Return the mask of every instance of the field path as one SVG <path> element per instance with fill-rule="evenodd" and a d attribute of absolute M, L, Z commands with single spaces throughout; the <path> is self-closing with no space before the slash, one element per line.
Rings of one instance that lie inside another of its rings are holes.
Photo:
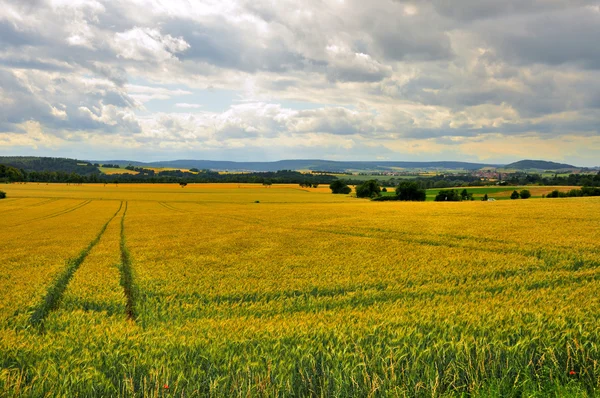
<path fill-rule="evenodd" d="M 123 204 L 121 201 L 119 208 L 114 214 L 103 226 L 95 238 L 90 242 L 88 246 L 79 253 L 79 255 L 68 260 L 66 268 L 58 276 L 48 289 L 46 294 L 41 303 L 39 303 L 30 318 L 30 323 L 34 325 L 40 325 L 48 314 L 52 311 L 58 308 L 61 299 L 68 285 L 74 274 L 84 261 L 92 249 L 97 245 L 108 226 L 111 222 L 118 214 L 122 208 Z"/>
<path fill-rule="evenodd" d="M 74 274 L 65 291 L 60 304 L 60 312 L 85 311 L 104 312 L 108 315 L 122 315 L 126 313 L 126 298 L 123 290 L 119 282 L 121 257 L 119 248 L 120 242 L 120 226 L 116 217 L 108 225 L 98 244 L 91 250 L 85 260 Z M 120 211 L 116 216 L 124 215 L 126 206 L 121 205 Z"/>
<path fill-rule="evenodd" d="M 136 307 L 137 290 L 135 285 L 132 267 L 130 258 L 130 254 L 126 246 L 125 229 L 125 217 L 127 212 L 128 204 L 126 201 L 124 210 L 123 212 L 120 225 L 120 246 L 121 260 L 120 267 L 121 277 L 120 282 L 126 297 L 126 314 L 129 319 L 135 320 L 137 312 Z"/>
<path fill-rule="evenodd" d="M 10 226 L 11 227 L 15 227 L 25 225 L 36 221 L 40 221 L 60 216 L 74 211 L 80 209 L 85 206 L 92 202 L 91 200 L 86 200 L 74 206 L 69 207 L 49 214 L 24 221 Z"/>

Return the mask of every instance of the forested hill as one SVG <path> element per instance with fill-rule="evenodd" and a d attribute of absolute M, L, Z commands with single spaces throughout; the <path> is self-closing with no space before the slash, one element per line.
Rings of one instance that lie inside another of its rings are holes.
<path fill-rule="evenodd" d="M 130 164 L 141 167 L 161 167 L 187 169 L 195 168 L 200 169 L 238 171 L 260 171 L 264 172 L 282 170 L 307 170 L 332 172 L 353 170 L 358 171 L 385 171 L 397 168 L 424 169 L 458 169 L 473 170 L 496 165 L 453 161 L 417 162 L 389 161 L 335 161 L 315 159 L 299 159 L 297 160 L 285 160 L 270 162 L 245 162 L 198 160 L 178 160 L 143 163 L 124 160 L 110 160 L 98 163 L 108 163 L 124 165 Z"/>
<path fill-rule="evenodd" d="M 567 164 L 538 160 L 524 160 L 506 165 L 499 165 L 453 161 L 412 162 L 398 161 L 335 161 L 314 159 L 285 160 L 270 162 L 248 162 L 197 160 L 180 160 L 149 162 L 139 162 L 126 160 L 88 161 L 65 158 L 39 157 L 12 157 L 0 156 L 0 164 L 13 167 L 28 172 L 51 172 L 74 173 L 84 176 L 99 174 L 98 164 L 127 166 L 131 165 L 136 167 L 209 170 L 220 171 L 224 170 L 246 172 L 275 172 L 281 170 L 306 170 L 330 172 L 345 172 L 349 171 L 374 172 L 394 171 L 399 168 L 408 169 L 451 170 L 476 170 L 487 167 L 501 167 L 520 170 L 531 169 L 551 170 L 568 169 L 576 169 L 577 167 Z"/>
<path fill-rule="evenodd" d="M 537 160 L 522 160 L 503 166 L 507 169 L 516 169 L 521 170 L 530 169 L 549 170 L 572 169 L 578 168 L 572 165 L 562 163 L 558 163 L 549 161 Z"/>
<path fill-rule="evenodd" d="M 89 162 L 74 159 L 64 158 L 40 157 L 6 157 L 0 156 L 0 164 L 12 167 L 29 172 L 51 172 L 74 173 L 82 176 L 100 173 L 99 169 Z"/>

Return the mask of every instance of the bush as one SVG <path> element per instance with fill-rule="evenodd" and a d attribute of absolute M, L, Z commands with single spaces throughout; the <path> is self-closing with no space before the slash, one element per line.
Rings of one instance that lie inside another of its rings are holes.
<path fill-rule="evenodd" d="M 567 194 L 563 192 L 557 191 L 559 190 L 555 190 L 553 191 L 547 195 L 547 198 L 552 198 L 567 197 Z"/>
<path fill-rule="evenodd" d="M 4 191 L 0 191 L 0 199 L 2 199 L 6 198 L 6 193 Z"/>
<path fill-rule="evenodd" d="M 348 194 L 351 192 L 351 188 L 347 186 L 347 185 L 344 181 L 340 180 L 335 180 L 329 186 L 333 194 Z"/>
<path fill-rule="evenodd" d="M 452 189 L 453 190 L 443 190 L 438 193 L 435 198 L 435 201 L 461 201 L 462 199 L 461 195 L 456 191 Z"/>
<path fill-rule="evenodd" d="M 468 192 L 467 189 L 463 189 L 463 190 L 460 195 L 462 200 L 474 200 L 473 195 L 473 194 Z"/>
<path fill-rule="evenodd" d="M 562 192 L 555 190 L 550 193 L 545 197 L 549 198 L 558 198 L 573 197 L 596 196 L 600 196 L 600 187 L 587 187 L 585 186 L 580 189 L 573 189 L 567 192 Z"/>
<path fill-rule="evenodd" d="M 585 186 L 581 188 L 582 196 L 600 196 L 600 187 L 587 187 Z"/>
<path fill-rule="evenodd" d="M 359 198 L 371 198 L 380 196 L 381 189 L 378 182 L 375 180 L 370 180 L 356 186 L 356 196 Z"/>
<path fill-rule="evenodd" d="M 516 190 L 514 190 L 510 197 L 510 198 L 514 200 L 515 199 L 519 199 L 520 195 L 519 194 Z"/>
<path fill-rule="evenodd" d="M 387 192 L 387 188 L 385 187 L 384 186 L 381 190 L 381 192 Z"/>
<path fill-rule="evenodd" d="M 522 190 L 519 194 L 520 198 L 523 199 L 527 199 L 531 197 L 531 194 L 529 190 Z"/>
<path fill-rule="evenodd" d="M 398 198 L 398 200 L 407 201 L 426 201 L 426 191 L 419 186 L 416 182 L 404 181 L 399 184 L 395 191 Z"/>
<path fill-rule="evenodd" d="M 486 193 L 482 199 L 482 201 L 488 201 L 488 194 Z"/>

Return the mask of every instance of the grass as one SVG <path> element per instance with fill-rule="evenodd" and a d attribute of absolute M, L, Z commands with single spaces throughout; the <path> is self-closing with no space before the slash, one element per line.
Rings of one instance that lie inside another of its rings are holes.
<path fill-rule="evenodd" d="M 129 170 L 124 167 L 116 168 L 103 167 L 99 167 L 100 172 L 104 174 L 110 175 L 119 174 L 129 174 L 136 175 L 140 172 L 133 170 Z M 152 170 L 158 173 L 162 171 L 167 171 L 180 170 L 184 172 L 190 172 L 189 169 L 175 168 L 167 168 L 153 167 L 135 166 L 138 167 L 142 167 L 148 170 Z"/>
<path fill-rule="evenodd" d="M 103 167 L 99 167 L 100 172 L 104 174 L 110 175 L 121 174 L 130 174 L 135 175 L 139 174 L 139 172 L 132 170 L 128 170 L 124 168 L 115 168 Z"/>
<path fill-rule="evenodd" d="M 600 231 L 600 198 L 537 199 L 483 203 L 376 203 L 327 193 L 328 188 L 300 189 L 296 186 L 212 185 L 160 185 L 78 186 L 25 184 L 5 187 L 13 201 L 0 203 L 0 213 L 7 228 L 0 242 L 0 396 L 461 396 L 598 396 L 600 373 L 600 253 L 597 242 Z M 65 260 L 76 257 L 99 236 L 67 283 L 59 306 L 44 315 L 44 334 L 29 326 L 29 319 L 65 268 Z M 103 234 L 97 235 L 123 200 L 120 219 L 107 224 Z M 86 199 L 90 204 L 64 213 Z"/>
<path fill-rule="evenodd" d="M 460 187 L 427 189 L 426 194 L 426 201 L 433 201 L 438 193 L 443 190 L 453 189 L 462 192 L 463 188 L 467 190 L 467 192 L 472 193 L 475 200 L 481 200 L 486 193 L 490 199 L 491 198 L 498 200 L 505 200 L 510 199 L 511 194 L 515 189 L 519 192 L 525 189 L 530 191 L 532 195 L 532 198 L 540 198 L 544 195 L 548 194 L 554 190 L 558 190 L 562 192 L 566 192 L 572 189 L 576 189 L 581 188 L 574 186 L 492 186 L 488 187 Z M 394 189 L 388 188 L 388 192 L 383 192 L 382 195 L 387 196 L 391 196 L 395 195 Z"/>
<path fill-rule="evenodd" d="M 38 306 L 33 311 L 30 318 L 30 323 L 35 326 L 39 326 L 43 321 L 50 311 L 56 310 L 67 286 L 74 274 L 94 247 L 99 241 L 109 224 L 121 210 L 121 205 L 116 213 L 103 225 L 98 234 L 89 244 L 89 245 L 80 252 L 77 257 L 68 260 L 65 269 L 49 287 L 46 294 Z"/>
<path fill-rule="evenodd" d="M 370 180 L 387 181 L 393 178 L 397 180 L 402 179 L 414 179 L 416 175 L 401 175 L 397 176 L 389 175 L 365 175 L 355 174 L 351 175 L 343 174 L 331 174 L 342 180 L 353 180 L 366 181 Z M 418 173 L 419 177 L 425 178 L 434 176 L 437 174 L 425 173 Z"/>
<path fill-rule="evenodd" d="M 121 220 L 121 229 L 120 242 L 121 260 L 120 269 L 121 275 L 120 282 L 125 294 L 127 302 L 126 307 L 126 313 L 128 318 L 132 319 L 136 319 L 136 302 L 137 296 L 130 256 L 129 250 L 127 248 L 125 234 L 125 218 L 128 205 L 126 201 L 124 211 Z"/>

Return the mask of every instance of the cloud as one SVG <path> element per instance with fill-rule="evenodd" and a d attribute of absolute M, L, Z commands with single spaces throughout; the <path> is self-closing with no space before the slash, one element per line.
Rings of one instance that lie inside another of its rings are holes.
<path fill-rule="evenodd" d="M 175 106 L 179 108 L 188 109 L 198 109 L 202 108 L 203 105 L 199 104 L 181 103 L 176 103 Z"/>
<path fill-rule="evenodd" d="M 600 36 L 600 8 L 595 0 L 456 0 L 375 0 L 367 3 L 357 0 L 321 0 L 291 1 L 245 0 L 190 2 L 183 0 L 160 2 L 149 0 L 123 1 L 5 0 L 0 11 L 0 137 L 0 148 L 46 148 L 53 153 L 91 139 L 99 151 L 116 151 L 113 141 L 140 154 L 140 148 L 174 154 L 234 154 L 245 157 L 279 156 L 317 154 L 322 157 L 361 156 L 361 148 L 371 156 L 451 156 L 456 158 L 511 157 L 510 145 L 499 146 L 506 155 L 484 145 L 506 139 L 522 142 L 559 142 L 569 139 L 570 156 L 591 157 L 584 140 L 594 141 L 600 134 L 600 56 L 594 39 Z M 205 95 L 207 89 L 227 96 Z"/>
<path fill-rule="evenodd" d="M 177 53 L 187 50 L 190 46 L 187 42 L 180 37 L 176 38 L 169 35 L 162 35 L 157 29 L 137 27 L 124 32 L 116 33 L 114 40 L 114 49 L 118 57 L 137 61 L 156 62 L 164 61 L 175 58 Z"/>

